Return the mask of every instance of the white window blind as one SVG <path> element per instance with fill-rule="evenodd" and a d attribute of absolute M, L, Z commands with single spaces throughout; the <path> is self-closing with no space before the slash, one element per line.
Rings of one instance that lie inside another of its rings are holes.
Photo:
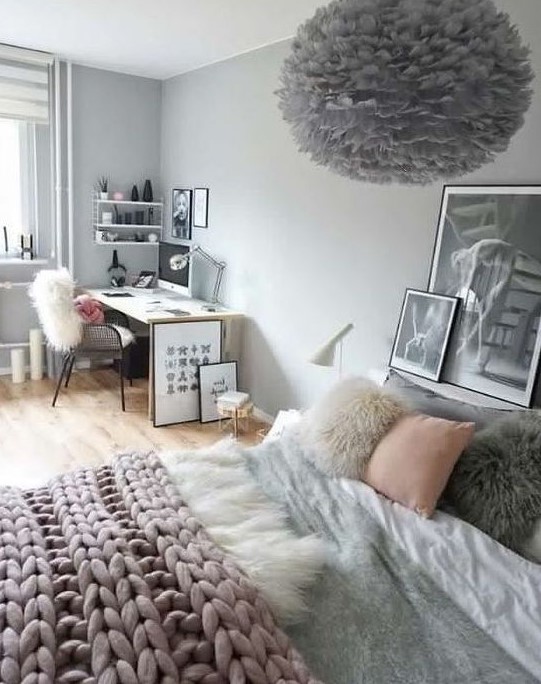
<path fill-rule="evenodd" d="M 50 89 L 49 85 L 51 66 L 53 62 L 53 56 L 49 54 L 0 44 L 0 117 L 47 124 L 49 120 L 49 97 Z"/>

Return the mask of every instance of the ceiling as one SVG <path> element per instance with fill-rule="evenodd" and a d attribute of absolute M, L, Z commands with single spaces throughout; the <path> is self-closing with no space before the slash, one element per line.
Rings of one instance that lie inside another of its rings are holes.
<path fill-rule="evenodd" d="M 163 79 L 285 39 L 293 35 L 298 25 L 312 14 L 326 0 L 0 0 L 0 42 L 51 52 L 78 63 L 122 72 Z"/>

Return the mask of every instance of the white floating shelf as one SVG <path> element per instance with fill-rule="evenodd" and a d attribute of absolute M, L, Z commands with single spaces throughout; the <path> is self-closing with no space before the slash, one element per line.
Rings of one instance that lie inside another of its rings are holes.
<path fill-rule="evenodd" d="M 145 241 L 147 242 L 129 241 L 120 241 L 109 241 L 99 242 L 95 241 L 94 244 L 101 246 L 134 246 L 149 246 L 153 247 L 159 245 L 159 241 L 153 242 Z"/>
<path fill-rule="evenodd" d="M 163 207 L 163 202 L 146 202 L 142 201 L 120 200 L 109 199 L 105 200 L 101 199 L 97 199 L 94 201 L 98 204 L 110 204 L 125 205 L 147 207 Z"/>
<path fill-rule="evenodd" d="M 162 225 L 136 224 L 108 224 L 98 223 L 94 225 L 100 229 L 138 229 L 153 229 L 157 231 L 162 231 Z"/>

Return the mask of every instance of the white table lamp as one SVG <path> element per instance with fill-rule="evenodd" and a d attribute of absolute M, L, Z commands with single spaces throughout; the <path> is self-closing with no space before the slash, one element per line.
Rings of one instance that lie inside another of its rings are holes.
<path fill-rule="evenodd" d="M 342 350 L 344 338 L 353 330 L 354 326 L 351 322 L 342 328 L 310 357 L 309 362 L 315 365 L 326 367 L 333 367 L 336 363 L 337 349 L 339 353 L 338 355 L 339 377 L 342 375 Z"/>

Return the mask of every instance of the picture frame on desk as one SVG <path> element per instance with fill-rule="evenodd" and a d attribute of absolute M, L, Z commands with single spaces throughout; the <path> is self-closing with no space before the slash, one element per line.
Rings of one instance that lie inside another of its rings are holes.
<path fill-rule="evenodd" d="M 238 387 L 238 365 L 237 361 L 229 361 L 225 362 L 204 364 L 199 367 L 200 401 L 200 423 L 217 422 L 220 418 L 217 408 L 218 398 L 223 394 L 230 391 L 237 391 Z"/>
<path fill-rule="evenodd" d="M 152 325 L 153 337 L 153 375 L 154 383 L 153 406 L 153 426 L 158 427 L 200 420 L 200 391 L 199 366 L 220 363 L 222 354 L 222 320 L 217 320 L 206 321 L 161 323 Z"/>

